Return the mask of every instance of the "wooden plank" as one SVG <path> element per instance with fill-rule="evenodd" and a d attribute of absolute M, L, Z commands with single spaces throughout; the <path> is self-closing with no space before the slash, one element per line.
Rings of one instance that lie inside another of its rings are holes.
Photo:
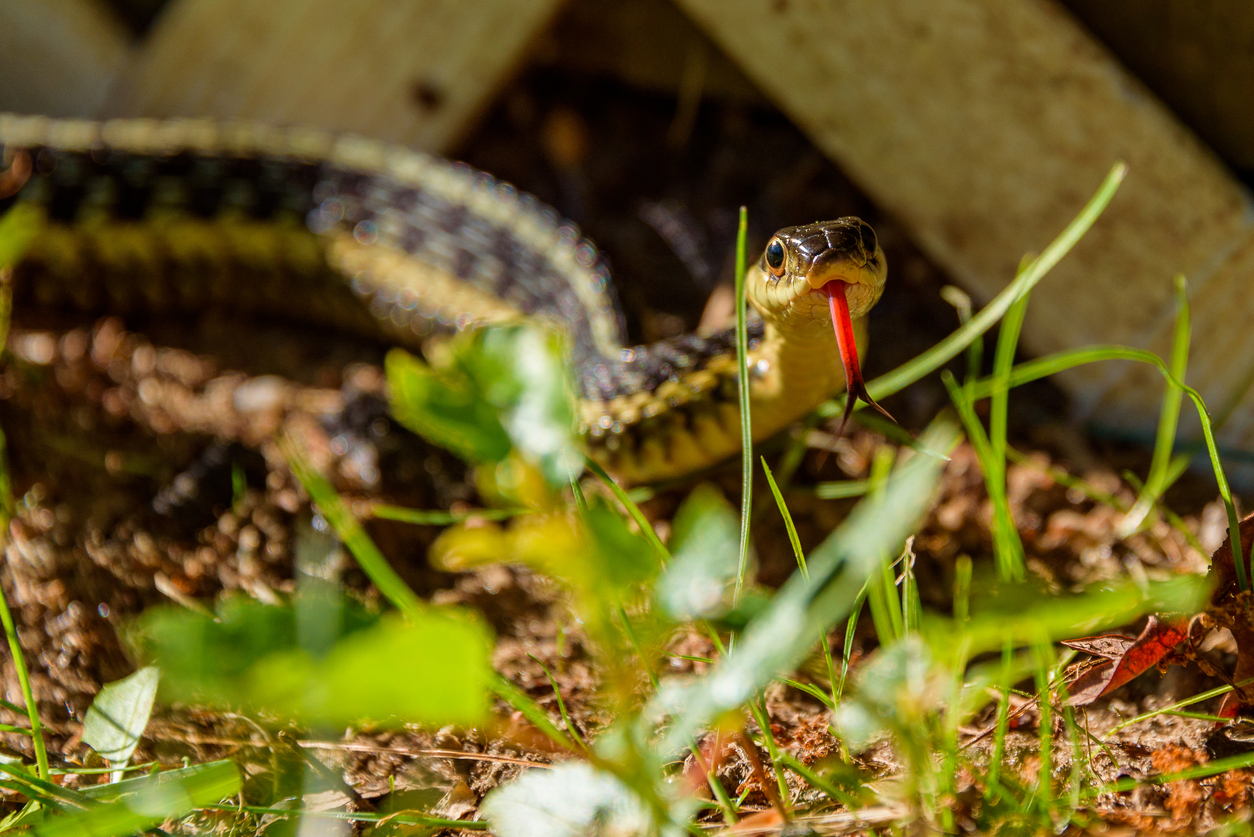
<path fill-rule="evenodd" d="M 710 42 L 708 37 L 668 0 L 576 0 L 567 4 L 537 48 L 533 63 L 579 74 L 608 76 L 641 88 L 683 97 L 690 87 L 698 87 L 700 97 L 763 103 L 762 95 L 741 70 Z"/>
<path fill-rule="evenodd" d="M 1173 309 L 1172 276 L 1181 271 L 1189 277 L 1198 323 L 1189 378 L 1215 406 L 1226 401 L 1254 363 L 1254 295 L 1247 288 L 1254 261 L 1254 217 L 1245 191 L 1203 146 L 1062 9 L 1048 0 L 774 0 L 676 0 L 776 103 L 884 207 L 899 217 L 930 256 L 977 295 L 987 300 L 1008 282 L 1023 251 L 1043 247 L 1077 211 L 1116 160 L 1127 160 L 1131 173 L 1107 212 L 1090 234 L 1035 292 L 1024 332 L 1025 347 L 1041 353 L 1103 341 L 1166 349 Z M 1154 375 L 1129 374 L 1126 364 L 1084 367 L 1064 377 L 1082 415 L 1144 431 L 1155 426 L 1161 383 Z M 1254 422 L 1244 406 L 1225 432 L 1229 443 L 1254 444 Z"/>
<path fill-rule="evenodd" d="M 39 113 L 55 116 L 91 116 L 98 112 L 130 49 L 130 36 L 97 0 L 4 0 L 0 5 L 0 111 Z"/>
<path fill-rule="evenodd" d="M 353 132 L 434 151 L 446 148 L 466 131 L 560 5 L 560 0 L 271 0 L 177 0 L 162 15 L 109 109 L 115 115 L 173 116 L 180 115 L 259 119 Z"/>

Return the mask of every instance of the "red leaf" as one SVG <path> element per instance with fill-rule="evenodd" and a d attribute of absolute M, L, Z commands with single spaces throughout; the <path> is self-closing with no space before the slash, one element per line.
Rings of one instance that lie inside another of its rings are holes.
<path fill-rule="evenodd" d="M 1112 660 L 1119 660 L 1135 642 L 1136 638 L 1120 634 L 1106 634 L 1060 642 L 1063 645 L 1091 655 Z"/>
<path fill-rule="evenodd" d="M 1063 643 L 1107 660 L 1081 672 L 1068 684 L 1071 695 L 1068 703 L 1074 706 L 1086 705 L 1118 688 L 1161 662 L 1187 635 L 1187 621 L 1179 618 L 1167 619 L 1150 616 L 1145 628 L 1135 640 L 1117 635 L 1101 635 Z M 1129 640 L 1121 652 L 1117 651 L 1123 640 Z"/>
<path fill-rule="evenodd" d="M 1229 692 L 1224 697 L 1216 714 L 1219 717 L 1234 721 L 1238 716 L 1239 712 L 1242 707 L 1241 701 L 1236 692 Z M 1223 723 L 1215 723 L 1216 728 L 1223 726 Z"/>
<path fill-rule="evenodd" d="M 1219 603 L 1238 592 L 1237 575 L 1234 563 L 1230 533 L 1212 556 L 1210 574 L 1215 580 L 1215 587 L 1212 596 L 1212 602 Z M 1254 514 L 1249 514 L 1239 523 L 1240 548 L 1243 564 L 1247 560 L 1254 542 Z"/>

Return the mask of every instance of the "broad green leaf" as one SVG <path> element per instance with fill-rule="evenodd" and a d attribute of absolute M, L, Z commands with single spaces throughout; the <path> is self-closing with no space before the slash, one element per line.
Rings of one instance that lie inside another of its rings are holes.
<path fill-rule="evenodd" d="M 130 759 L 146 728 L 157 691 L 160 673 L 156 667 L 148 666 L 121 680 L 105 685 L 93 701 L 85 716 L 83 740 L 105 759 L 116 765 L 125 765 Z"/>
<path fill-rule="evenodd" d="M 716 487 L 707 483 L 698 486 L 683 503 L 674 518 L 670 546 L 673 559 L 667 567 L 657 587 L 657 599 L 669 615 L 676 620 L 716 617 L 725 612 L 730 600 L 729 595 L 737 577 L 739 525 L 738 515 Z"/>
<path fill-rule="evenodd" d="M 294 608 L 269 606 L 247 600 L 224 603 L 217 620 L 180 610 L 162 609 L 144 615 L 139 633 L 141 645 L 163 670 L 162 692 L 173 698 L 266 711 L 312 723 L 338 725 L 370 720 L 383 723 L 477 724 L 487 715 L 488 702 L 490 635 L 479 621 L 461 612 L 433 609 L 413 613 L 406 620 L 390 617 L 375 620 L 344 602 L 325 609 L 325 617 L 342 620 L 338 639 L 327 647 L 322 629 L 311 647 L 301 642 L 297 627 L 312 617 L 307 613 L 298 618 Z"/>
<path fill-rule="evenodd" d="M 168 819 L 182 817 L 198 807 L 214 804 L 239 793 L 241 785 L 238 767 L 231 761 L 218 761 L 103 786 L 94 795 L 98 799 L 110 799 L 106 804 L 80 811 L 49 817 L 34 830 L 41 837 L 111 837 L 139 833 Z"/>
<path fill-rule="evenodd" d="M 513 443 L 526 459 L 538 465 L 551 485 L 564 486 L 582 471 L 584 459 L 576 436 L 572 389 L 564 358 L 564 343 L 557 333 L 536 327 L 515 325 L 480 329 L 475 332 L 477 350 L 458 355 L 458 360 L 480 387 L 486 400 L 499 411 L 501 422 Z"/>
<path fill-rule="evenodd" d="M 533 325 L 505 325 L 472 329 L 453 338 L 431 366 L 398 349 L 390 353 L 386 362 L 394 416 L 406 427 L 475 464 L 502 462 L 515 449 L 524 460 L 538 467 L 551 486 L 562 486 L 583 470 L 583 459 L 575 429 L 572 389 L 564 362 L 562 340 L 558 334 Z"/>
<path fill-rule="evenodd" d="M 620 597 L 632 586 L 641 584 L 654 577 L 661 565 L 657 554 L 643 536 L 630 528 L 626 519 L 601 499 L 595 499 L 582 515 L 582 521 L 591 541 L 593 565 L 571 570 L 589 576 L 593 584 L 616 598 Z"/>
<path fill-rule="evenodd" d="M 511 442 L 496 412 L 473 387 L 471 382 L 452 374 L 443 374 L 403 350 L 395 349 L 388 353 L 385 364 L 390 393 L 391 411 L 395 419 L 410 430 L 472 463 L 498 462 L 510 453 Z"/>

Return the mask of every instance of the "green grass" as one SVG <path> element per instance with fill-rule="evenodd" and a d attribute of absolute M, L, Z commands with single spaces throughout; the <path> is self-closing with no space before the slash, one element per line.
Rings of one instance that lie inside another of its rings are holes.
<path fill-rule="evenodd" d="M 868 387 L 880 399 L 966 353 L 966 378 L 943 377 L 953 403 L 920 436 L 877 448 L 867 479 L 821 484 L 812 490 L 819 499 L 862 497 L 843 523 L 807 555 L 788 501 L 801 446 L 793 444 L 775 470 L 763 458 L 763 475 L 798 567 L 778 591 L 758 588 L 748 573 L 753 471 L 744 316 L 745 216 L 741 214 L 737 251 L 738 349 L 743 448 L 739 513 L 711 485 L 696 488 L 675 515 L 667 544 L 636 501 L 595 463 L 579 461 L 553 341 L 514 327 L 467 337 L 450 348 L 451 362 L 433 367 L 401 353 L 387 361 L 395 412 L 407 425 L 454 450 L 488 475 L 512 474 L 518 479 L 492 481 L 482 510 L 456 513 L 373 506 L 371 516 L 446 529 L 441 538 L 485 559 L 526 564 L 564 587 L 600 682 L 603 727 L 581 736 L 555 673 L 542 664 L 555 710 L 487 667 L 489 644 L 475 615 L 425 602 L 407 586 L 367 535 L 359 520 L 292 437 L 280 439 L 281 450 L 331 532 L 342 542 L 396 613 L 363 613 L 324 590 L 303 588 L 281 607 L 226 603 L 213 615 L 178 613 L 153 618 L 167 679 L 198 689 L 205 700 L 309 729 L 328 723 L 468 723 L 453 698 L 415 706 L 404 698 L 469 687 L 485 702 L 493 697 L 569 761 L 549 772 L 534 771 L 488 795 L 491 820 L 455 822 L 421 809 L 375 814 L 316 813 L 281 799 L 221 802 L 238 789 L 239 774 L 229 762 L 159 773 L 184 788 L 181 805 L 154 809 L 163 817 L 184 817 L 191 806 L 247 829 L 264 818 L 334 817 L 385 828 L 500 830 L 509 818 L 535 819 L 545 806 L 584 828 L 695 832 L 694 817 L 712 809 L 730 824 L 743 815 L 744 795 L 731 795 L 708 760 L 714 740 L 740 740 L 765 751 L 761 774 L 786 814 L 856 811 L 903 803 L 912 813 L 889 828 L 956 830 L 959 793 L 979 830 L 1059 830 L 1089 813 L 1100 795 L 1125 786 L 1099 783 L 1087 753 L 1096 745 L 1067 702 L 1055 640 L 1125 624 L 1147 611 L 1197 608 L 1205 593 L 1196 579 L 1113 584 L 1060 597 L 1027 586 L 1025 554 L 1006 491 L 1007 464 L 1024 459 L 1006 441 L 1012 389 L 1082 363 L 1122 360 L 1153 364 L 1166 380 L 1153 459 L 1124 527 L 1131 533 L 1156 511 L 1171 519 L 1160 498 L 1182 467 L 1173 445 L 1185 395 L 1199 414 L 1218 485 L 1234 523 L 1235 511 L 1203 400 L 1185 384 L 1189 327 L 1182 281 L 1171 361 L 1126 347 L 1093 347 L 1013 364 L 1029 294 L 1097 218 L 1125 174 L 1118 165 L 1075 221 L 979 313 L 953 293 L 962 321 L 956 333 Z M 931 506 L 948 455 L 964 434 L 974 447 L 994 511 L 992 556 L 960 556 L 955 566 L 951 613 L 935 614 L 923 602 L 909 539 Z M 0 763 L 0 784 L 40 803 L 22 815 L 47 833 L 124 833 L 160 822 L 124 815 L 150 785 L 111 783 L 117 798 L 101 802 L 52 784 L 35 706 L 7 606 L 0 609 L 19 672 L 37 756 L 36 773 Z M 805 764 L 777 740 L 767 709 L 767 692 L 783 684 L 811 696 L 830 712 L 838 751 L 827 763 Z M 1039 715 L 1034 752 L 1043 781 L 1033 783 L 1011 754 L 1012 696 L 1030 682 L 1027 706 Z M 899 764 L 890 777 L 867 773 L 852 757 L 868 742 L 890 739 Z M 694 628 L 714 649 L 711 659 L 669 654 L 669 637 Z M 435 658 L 451 643 L 465 641 L 483 676 L 476 681 Z M 1162 714 L 1208 717 L 1187 708 L 1221 694 L 1214 690 L 1119 724 L 1110 735 Z M 713 802 L 701 801 L 676 778 L 685 757 L 703 774 Z M 544 387 L 513 361 L 524 346 L 543 355 Z M 709 673 L 678 678 L 664 674 L 677 658 L 710 663 Z M 1000 322 L 990 377 L 981 377 L 984 333 Z M 987 725 L 986 750 L 963 741 L 962 731 L 976 722 Z M 337 696 L 334 707 L 310 713 L 302 692 Z M 412 643 L 391 662 L 370 656 L 385 642 Z M 1113 506 L 1119 501 L 1058 472 L 1055 478 Z M 1187 776 L 1211 775 L 1222 766 L 1254 765 L 1252 756 L 1188 771 Z M 543 426 L 527 428 L 516 419 L 522 396 Z M 860 663 L 852 666 L 859 626 L 873 630 Z M 599 801 L 594 815 L 573 806 L 575 797 Z M 833 632 L 844 641 L 837 661 L 828 642 Z M 988 399 L 988 425 L 979 419 L 976 403 Z M 806 786 L 804 798 L 793 793 L 788 775 Z M 832 401 L 818 415 L 835 416 L 842 405 Z M 393 703 L 367 703 L 392 692 Z M 1237 561 L 1243 587 L 1250 576 Z"/>
<path fill-rule="evenodd" d="M 42 224 L 42 214 L 28 205 L 19 205 L 0 218 L 0 350 L 6 353 L 12 306 L 11 270 L 33 240 Z M 38 776 L 46 781 L 50 775 L 46 745 L 29 674 L 8 603 L 0 593 L 0 617 L 22 693 L 34 748 Z M 12 482 L 8 466 L 7 439 L 0 429 L 0 525 L 7 543 L 9 524 L 15 513 L 15 503 L 12 491 Z"/>

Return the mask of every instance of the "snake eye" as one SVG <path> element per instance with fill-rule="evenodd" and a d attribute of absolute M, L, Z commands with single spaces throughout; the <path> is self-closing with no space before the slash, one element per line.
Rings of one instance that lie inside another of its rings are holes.
<path fill-rule="evenodd" d="M 784 259 L 784 249 L 782 243 L 777 239 L 773 239 L 769 244 L 765 252 L 765 261 L 769 271 L 773 275 L 777 277 L 783 275 Z"/>
<path fill-rule="evenodd" d="M 868 224 L 861 223 L 859 230 L 861 241 L 864 251 L 869 258 L 874 256 L 877 246 L 877 240 L 874 232 Z"/>

